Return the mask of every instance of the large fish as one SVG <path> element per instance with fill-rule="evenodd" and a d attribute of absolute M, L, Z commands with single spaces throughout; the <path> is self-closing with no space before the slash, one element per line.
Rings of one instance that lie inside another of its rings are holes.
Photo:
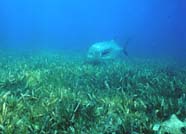
<path fill-rule="evenodd" d="M 125 54 L 123 55 L 128 55 L 125 49 L 126 48 L 121 47 L 113 40 L 109 41 L 98 42 L 90 46 L 89 50 L 88 51 L 87 57 L 89 61 L 90 62 L 97 63 L 106 61 L 116 59 L 122 55 Z"/>

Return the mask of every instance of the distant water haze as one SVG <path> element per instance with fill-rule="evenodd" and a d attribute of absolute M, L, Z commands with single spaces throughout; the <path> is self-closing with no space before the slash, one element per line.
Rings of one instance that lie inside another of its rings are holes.
<path fill-rule="evenodd" d="M 39 48 L 71 50 L 86 51 L 91 44 L 96 42 L 115 39 L 120 45 L 124 45 L 129 38 L 128 47 L 127 47 L 129 55 L 144 56 L 155 56 L 159 55 L 176 56 L 180 56 L 184 57 L 186 52 L 186 9 L 184 0 L 141 0 L 143 1 L 135 0 L 82 0 L 54 0 L 56 1 L 42 0 L 38 1 L 34 0 L 5 0 L 0 2 L 0 36 L 1 48 L 32 49 Z"/>

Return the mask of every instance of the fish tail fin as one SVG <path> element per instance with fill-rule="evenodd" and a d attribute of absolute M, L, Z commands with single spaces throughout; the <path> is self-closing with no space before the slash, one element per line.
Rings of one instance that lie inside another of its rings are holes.
<path fill-rule="evenodd" d="M 128 56 L 128 53 L 126 49 L 123 49 L 123 52 L 125 56 Z"/>
<path fill-rule="evenodd" d="M 125 56 L 128 56 L 128 53 L 127 48 L 131 39 L 129 37 L 126 41 L 124 47 L 123 45 L 123 49 L 122 49 Z"/>

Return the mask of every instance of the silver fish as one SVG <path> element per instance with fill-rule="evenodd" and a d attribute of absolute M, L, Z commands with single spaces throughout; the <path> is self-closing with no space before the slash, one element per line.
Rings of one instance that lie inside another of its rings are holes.
<path fill-rule="evenodd" d="M 90 46 L 90 47 L 88 51 L 87 57 L 89 61 L 95 61 L 100 62 L 108 60 L 112 60 L 117 58 L 121 56 L 123 54 L 127 55 L 127 53 L 124 48 L 121 47 L 113 40 L 109 41 L 98 42 Z"/>

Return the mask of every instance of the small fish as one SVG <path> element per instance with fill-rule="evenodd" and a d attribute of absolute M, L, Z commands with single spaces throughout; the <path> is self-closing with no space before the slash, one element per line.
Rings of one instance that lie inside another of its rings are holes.
<path fill-rule="evenodd" d="M 126 46 L 122 48 L 123 47 L 121 47 L 113 40 L 109 41 L 98 42 L 90 46 L 89 50 L 88 51 L 87 57 L 89 60 L 96 61 L 103 61 L 112 59 L 116 59 L 122 55 L 123 54 L 127 56 L 128 56 L 128 52 L 126 50 Z M 128 42 L 127 43 L 128 45 Z"/>

